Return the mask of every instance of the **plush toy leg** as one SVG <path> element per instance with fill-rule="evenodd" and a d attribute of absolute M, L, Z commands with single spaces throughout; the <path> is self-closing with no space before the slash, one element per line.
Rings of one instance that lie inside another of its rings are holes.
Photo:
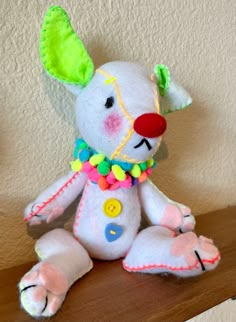
<path fill-rule="evenodd" d="M 93 266 L 91 259 L 86 251 L 74 238 L 72 234 L 62 229 L 55 229 L 42 236 L 37 242 L 35 248 L 38 255 L 41 261 L 32 268 L 21 280 L 19 284 L 20 296 L 20 300 L 23 307 L 29 314 L 35 317 L 48 316 L 54 315 L 60 307 L 70 286 L 78 279 L 88 272 Z"/>
<path fill-rule="evenodd" d="M 192 276 L 200 274 L 205 271 L 214 269 L 217 265 L 220 259 L 220 255 L 218 249 L 214 246 L 213 241 L 205 237 L 201 236 L 199 238 L 192 232 L 188 232 L 177 236 L 170 230 L 164 227 L 152 226 L 140 232 L 136 238 L 129 252 L 123 262 L 123 268 L 129 271 L 152 273 L 159 273 L 166 272 L 181 276 Z"/>

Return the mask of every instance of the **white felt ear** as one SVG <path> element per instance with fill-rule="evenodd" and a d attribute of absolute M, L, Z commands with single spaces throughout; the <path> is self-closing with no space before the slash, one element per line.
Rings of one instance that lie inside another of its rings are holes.
<path fill-rule="evenodd" d="M 82 89 L 82 87 L 78 85 L 73 85 L 65 84 L 65 83 L 63 84 L 66 88 L 67 89 L 73 94 L 76 96 L 77 96 L 81 93 Z"/>
<path fill-rule="evenodd" d="M 165 96 L 161 97 L 160 106 L 161 110 L 161 114 L 163 115 L 179 110 L 183 109 L 190 105 L 192 103 L 192 99 L 185 89 L 182 86 L 178 85 L 171 77 L 169 87 L 166 92 Z"/>
<path fill-rule="evenodd" d="M 167 67 L 163 65 L 157 65 L 155 68 L 155 75 L 157 83 L 160 93 L 161 97 L 160 104 L 161 114 L 163 115 L 179 110 L 184 109 L 192 103 L 192 99 L 185 89 L 181 86 L 170 76 L 169 71 Z"/>

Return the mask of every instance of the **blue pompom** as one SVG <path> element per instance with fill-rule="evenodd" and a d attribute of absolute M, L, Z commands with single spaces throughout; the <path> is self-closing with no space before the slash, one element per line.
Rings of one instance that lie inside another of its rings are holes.
<path fill-rule="evenodd" d="M 77 138 L 75 143 L 76 147 L 79 147 L 81 143 L 84 143 L 84 140 L 81 138 Z"/>
<path fill-rule="evenodd" d="M 80 151 L 79 156 L 80 161 L 82 162 L 86 162 L 90 157 L 90 151 L 87 149 L 82 149 L 84 150 Z"/>
<path fill-rule="evenodd" d="M 77 159 L 78 158 L 78 154 L 79 148 L 75 148 L 74 151 L 74 159 Z"/>
<path fill-rule="evenodd" d="M 154 162 L 151 168 L 155 168 L 157 165 L 157 163 L 154 159 Z"/>
<path fill-rule="evenodd" d="M 132 169 L 133 165 L 133 164 L 126 162 L 122 162 L 122 165 L 121 166 L 124 171 L 130 171 Z"/>
<path fill-rule="evenodd" d="M 112 165 L 118 165 L 125 171 L 130 171 L 132 169 L 133 165 L 132 163 L 125 162 L 114 160 L 112 161 Z"/>

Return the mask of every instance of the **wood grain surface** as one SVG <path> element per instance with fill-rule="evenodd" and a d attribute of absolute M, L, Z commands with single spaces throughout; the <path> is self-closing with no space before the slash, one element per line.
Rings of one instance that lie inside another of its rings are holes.
<path fill-rule="evenodd" d="M 93 270 L 80 280 L 75 283 L 69 292 L 61 309 L 50 321 L 64 322 L 110 321 L 136 322 L 143 321 L 168 321 L 173 322 L 184 321 L 218 304 L 227 299 L 236 295 L 236 206 L 197 217 L 197 233 L 214 239 L 221 252 L 222 259 L 216 270 L 197 277 L 184 279 L 171 276 L 149 275 L 138 273 L 129 273 L 123 270 L 120 260 L 111 262 L 95 261 Z M 22 275 L 29 270 L 33 263 L 30 263 L 0 271 L 0 322 L 7 322 L 35 321 L 22 310 L 19 305 L 17 285 Z"/>

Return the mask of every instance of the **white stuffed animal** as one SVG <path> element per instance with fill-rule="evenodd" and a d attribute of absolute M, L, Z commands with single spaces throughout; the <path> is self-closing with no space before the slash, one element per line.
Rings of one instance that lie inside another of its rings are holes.
<path fill-rule="evenodd" d="M 169 199 L 157 189 L 148 178 L 155 165 L 153 157 L 157 150 L 166 127 L 166 122 L 162 115 L 186 107 L 191 103 L 191 99 L 184 89 L 177 85 L 170 76 L 167 67 L 158 64 L 152 75 L 144 68 L 138 64 L 123 62 L 113 62 L 105 64 L 94 72 L 93 64 L 81 41 L 74 32 L 70 24 L 68 16 L 62 8 L 53 6 L 49 9 L 45 17 L 41 34 L 41 60 L 46 70 L 50 75 L 64 83 L 68 89 L 76 95 L 76 122 L 82 138 L 76 140 L 75 159 L 71 164 L 71 171 L 48 188 L 32 203 L 25 209 L 25 221 L 32 225 L 52 221 L 63 213 L 82 191 L 82 197 L 77 210 L 72 234 L 63 229 L 55 229 L 45 234 L 37 241 L 35 249 L 40 261 L 22 279 L 19 284 L 21 303 L 25 310 L 34 317 L 53 316 L 60 307 L 71 285 L 93 268 L 92 258 L 111 260 L 122 258 L 125 271 L 149 273 L 153 274 L 165 272 L 181 276 L 193 276 L 215 268 L 220 259 L 220 255 L 212 240 L 202 236 L 198 237 L 192 231 L 195 226 L 195 220 L 189 208 Z M 140 231 L 141 209 L 145 212 L 150 226 Z"/>

